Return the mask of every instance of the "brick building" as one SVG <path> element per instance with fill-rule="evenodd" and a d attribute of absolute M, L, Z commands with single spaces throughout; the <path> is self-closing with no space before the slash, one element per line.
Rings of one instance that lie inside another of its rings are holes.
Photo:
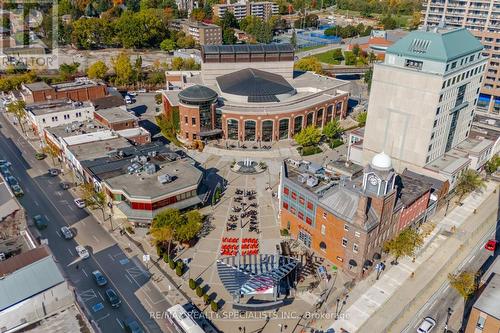
<path fill-rule="evenodd" d="M 487 282 L 487 284 L 483 287 L 480 295 L 475 302 L 472 308 L 469 316 L 465 333 L 473 333 L 477 332 L 488 333 L 496 333 L 500 331 L 500 274 L 493 273 Z"/>
<path fill-rule="evenodd" d="M 322 167 L 307 163 L 294 166 L 286 161 L 282 168 L 279 194 L 281 227 L 287 229 L 291 236 L 354 277 L 362 277 L 364 273 L 374 267 L 373 263 L 381 258 L 383 243 L 397 235 L 404 228 L 416 224 L 425 219 L 430 196 L 430 184 L 398 175 L 394 172 L 389 156 L 382 153 L 374 157 L 371 164 L 364 168 L 362 177 L 349 181 L 345 178 L 326 174 Z"/>
<path fill-rule="evenodd" d="M 31 103 L 42 102 L 50 100 L 67 99 L 74 101 L 87 101 L 106 96 L 108 94 L 106 85 L 97 83 L 87 79 L 77 79 L 73 82 L 63 83 L 50 85 L 44 82 L 25 83 L 21 87 L 20 96 L 27 104 Z"/>
<path fill-rule="evenodd" d="M 197 44 L 202 45 L 218 45 L 222 44 L 222 29 L 219 25 L 212 24 L 196 21 L 184 19 L 178 19 L 170 21 L 170 27 L 174 30 L 179 31 L 183 31 L 187 36 L 191 36 L 195 40 Z"/>

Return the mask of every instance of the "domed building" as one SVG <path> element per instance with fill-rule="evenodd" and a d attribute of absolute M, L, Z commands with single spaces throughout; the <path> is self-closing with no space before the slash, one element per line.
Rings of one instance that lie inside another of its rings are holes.
<path fill-rule="evenodd" d="M 395 185 L 396 175 L 392 166 L 392 162 L 390 156 L 382 152 L 374 156 L 370 164 L 365 167 L 363 179 L 363 188 L 365 192 L 379 196 L 385 196 L 393 190 Z"/>
<path fill-rule="evenodd" d="M 255 67 L 242 68 L 234 65 L 241 52 L 248 49 L 234 45 L 231 49 L 234 54 L 228 62 L 223 64 L 224 55 L 220 53 L 218 66 L 225 66 L 220 71 L 221 75 L 214 76 L 214 68 L 210 68 L 210 77 L 216 77 L 207 83 L 203 82 L 203 64 L 201 73 L 185 72 L 167 72 L 167 86 L 173 89 L 163 93 L 164 111 L 168 114 L 178 106 L 180 121 L 179 139 L 187 141 L 219 138 L 241 142 L 269 142 L 290 139 L 304 127 L 312 125 L 322 128 L 327 123 L 346 116 L 348 96 L 347 90 L 349 82 L 308 72 L 294 72 L 286 76 L 271 70 L 272 64 L 266 62 L 265 70 L 257 69 L 262 63 L 255 63 Z"/>

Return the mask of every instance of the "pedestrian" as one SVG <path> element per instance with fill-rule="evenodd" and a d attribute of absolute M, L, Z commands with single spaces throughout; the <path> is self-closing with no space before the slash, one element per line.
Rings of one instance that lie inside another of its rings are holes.
<path fill-rule="evenodd" d="M 79 265 L 78 264 L 74 267 L 78 270 L 79 269 Z"/>

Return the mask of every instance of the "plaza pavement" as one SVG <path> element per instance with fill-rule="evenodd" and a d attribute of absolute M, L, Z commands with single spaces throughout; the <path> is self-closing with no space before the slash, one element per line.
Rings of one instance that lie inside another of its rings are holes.
<path fill-rule="evenodd" d="M 409 258 L 400 259 L 398 265 L 392 266 L 388 264 L 385 272 L 382 273 L 379 280 L 375 281 L 375 273 L 358 284 L 350 293 L 350 301 L 346 310 L 337 321 L 329 326 L 337 331 L 345 330 L 349 332 L 369 332 L 398 331 L 405 326 L 391 329 L 392 324 L 396 321 L 403 323 L 412 316 L 411 310 L 416 309 L 417 305 L 412 303 L 426 302 L 425 296 L 435 290 L 428 285 L 436 285 L 436 290 L 442 284 L 434 281 L 446 279 L 448 273 L 453 271 L 470 249 L 495 225 L 497 220 L 498 196 L 496 192 L 499 185 L 495 182 L 489 182 L 486 189 L 481 193 L 473 193 L 465 199 L 462 206 L 457 206 L 445 218 L 442 211 L 435 216 L 433 220 L 440 220 L 431 234 L 426 237 L 421 251 L 414 262 Z M 455 233 L 449 233 L 452 226 Z"/>

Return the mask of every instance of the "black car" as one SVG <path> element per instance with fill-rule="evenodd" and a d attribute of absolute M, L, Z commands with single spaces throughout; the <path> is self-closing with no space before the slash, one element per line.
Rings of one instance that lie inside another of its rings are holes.
<path fill-rule="evenodd" d="M 117 294 L 114 290 L 110 288 L 105 291 L 106 296 L 109 302 L 113 308 L 117 308 L 120 306 L 121 302 L 121 301 Z"/>
<path fill-rule="evenodd" d="M 72 185 L 68 182 L 61 182 L 60 185 L 61 189 L 66 190 L 70 188 L 71 186 Z"/>
<path fill-rule="evenodd" d="M 143 329 L 140 326 L 137 321 L 131 318 L 129 318 L 124 321 L 124 328 L 127 333 L 144 333 Z"/>
<path fill-rule="evenodd" d="M 48 170 L 48 173 L 49 175 L 54 177 L 59 175 L 60 171 L 60 170 L 52 168 Z"/>

